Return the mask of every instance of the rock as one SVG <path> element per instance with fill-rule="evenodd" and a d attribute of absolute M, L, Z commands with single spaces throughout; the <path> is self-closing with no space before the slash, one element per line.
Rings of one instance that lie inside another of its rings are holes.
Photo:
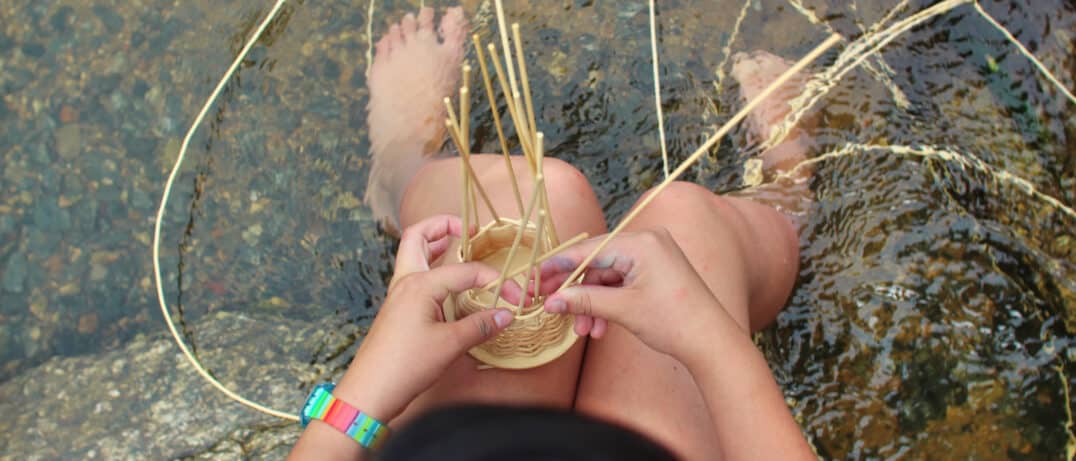
<path fill-rule="evenodd" d="M 149 87 L 146 81 L 141 79 L 136 79 L 135 83 L 132 85 L 131 94 L 133 98 L 140 99 L 144 99 L 145 94 L 149 91 Z"/>
<path fill-rule="evenodd" d="M 3 275 L 0 278 L 0 288 L 6 291 L 14 293 L 22 293 L 23 287 L 28 271 L 26 256 L 20 252 L 16 252 L 9 257 L 4 269 Z"/>
<path fill-rule="evenodd" d="M 27 69 L 20 67 L 8 67 L 3 70 L 5 71 L 4 80 L 0 81 L 1 85 L 0 90 L 5 90 L 9 93 L 14 93 L 14 92 L 22 89 L 30 83 L 35 77 L 33 73 Z"/>
<path fill-rule="evenodd" d="M 331 81 L 335 81 L 339 78 L 341 73 L 340 67 L 334 60 L 326 58 L 323 63 L 323 76 L 326 80 Z"/>
<path fill-rule="evenodd" d="M 145 42 L 146 37 L 144 33 L 136 30 L 132 32 L 130 40 L 130 44 L 131 48 L 136 48 Z"/>
<path fill-rule="evenodd" d="M 5 214 L 0 215 L 0 239 L 4 239 L 6 240 L 5 236 L 13 231 L 15 227 L 14 219 L 9 215 L 5 213 Z"/>
<path fill-rule="evenodd" d="M 60 207 L 57 201 L 43 201 L 37 203 L 32 212 L 33 222 L 39 229 L 52 232 L 64 231 L 71 227 L 71 219 L 69 211 Z"/>
<path fill-rule="evenodd" d="M 101 264 L 92 264 L 90 272 L 90 281 L 95 282 L 99 282 L 103 281 L 107 277 L 108 273 L 107 267 Z"/>
<path fill-rule="evenodd" d="M 59 192 L 61 177 L 59 173 L 54 169 L 46 169 L 41 175 L 40 184 L 44 193 L 50 196 L 55 196 Z"/>
<path fill-rule="evenodd" d="M 262 225 L 259 223 L 250 226 L 242 232 L 241 238 L 249 245 L 253 246 L 257 244 L 260 237 L 263 231 Z"/>
<path fill-rule="evenodd" d="M 170 336 L 159 333 L 150 338 L 138 337 L 122 348 L 93 356 L 55 358 L 0 384 L 0 414 L 10 415 L 0 419 L 0 431 L 5 434 L 4 456 L 14 459 L 87 459 L 92 454 L 100 459 L 238 459 L 246 457 L 283 459 L 301 431 L 300 425 L 258 413 L 236 404 L 204 382 L 183 359 Z M 189 324 L 198 343 L 199 356 L 224 385 L 255 401 L 289 413 L 297 411 L 309 389 L 309 383 L 331 380 L 331 376 L 321 375 L 308 364 L 320 346 L 331 350 L 348 347 L 347 336 L 354 331 L 330 333 L 319 324 L 288 319 L 266 312 L 257 316 L 217 312 Z M 66 437 L 46 438 L 39 434 L 54 433 L 62 427 Z M 326 364 L 324 369 L 333 370 L 347 362 Z M 349 352 L 339 361 L 350 360 Z"/>
<path fill-rule="evenodd" d="M 152 50 L 160 50 L 170 48 L 170 44 L 181 31 L 185 29 L 184 24 L 175 18 L 169 18 L 158 28 L 154 32 L 148 44 L 148 48 Z"/>
<path fill-rule="evenodd" d="M 93 6 L 93 11 L 107 29 L 109 33 L 116 33 L 122 30 L 124 25 L 124 21 L 122 17 L 112 9 L 104 5 L 98 4 Z"/>
<path fill-rule="evenodd" d="M 66 6 L 61 7 L 50 17 L 49 22 L 53 29 L 58 32 L 62 33 L 67 31 L 70 17 L 73 10 L 70 6 Z"/>
<path fill-rule="evenodd" d="M 113 112 L 121 112 L 128 107 L 128 101 L 126 97 L 122 91 L 117 90 L 112 92 L 110 96 L 110 102 L 111 108 Z"/>
<path fill-rule="evenodd" d="M 33 300 L 30 304 L 30 312 L 37 320 L 42 321 L 48 321 L 48 305 L 47 300 L 43 298 Z"/>
<path fill-rule="evenodd" d="M 59 113 L 60 122 L 65 124 L 77 122 L 79 119 L 79 114 L 76 109 L 69 105 L 63 105 Z"/>
<path fill-rule="evenodd" d="M 97 331 L 98 325 L 98 317 L 96 313 L 90 312 L 81 315 L 78 320 L 77 331 L 83 334 L 91 334 Z"/>
<path fill-rule="evenodd" d="M 39 58 L 45 54 L 46 50 L 44 46 L 38 43 L 31 43 L 33 42 L 23 44 L 20 49 L 24 55 L 30 58 Z"/>
<path fill-rule="evenodd" d="M 131 188 L 129 195 L 131 208 L 140 211 L 150 210 L 154 205 L 148 194 L 143 190 L 139 188 Z"/>
<path fill-rule="evenodd" d="M 57 151 L 62 158 L 69 160 L 74 159 L 81 152 L 81 136 L 80 129 L 78 124 L 71 124 L 63 126 L 56 130 L 55 135 L 56 147 Z"/>

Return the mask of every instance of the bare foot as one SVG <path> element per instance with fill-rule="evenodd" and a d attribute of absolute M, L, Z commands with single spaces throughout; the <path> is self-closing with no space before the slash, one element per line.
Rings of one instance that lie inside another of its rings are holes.
<path fill-rule="evenodd" d="M 739 82 L 741 96 L 745 102 L 753 99 L 790 67 L 793 63 L 764 51 L 756 51 L 749 54 L 741 53 L 735 55 L 731 75 Z M 782 85 L 749 114 L 748 120 L 752 142 L 760 142 L 766 140 L 777 125 L 781 123 L 791 110 L 789 102 L 801 93 L 806 83 L 806 76 L 797 73 Z M 801 216 L 808 210 L 811 200 L 811 193 L 806 183 L 812 172 L 809 168 L 801 168 L 791 180 L 764 185 L 744 194 L 775 207 L 787 214 Z M 761 153 L 762 171 L 767 177 L 787 172 L 805 160 L 810 140 L 804 130 L 816 121 L 805 118 L 782 142 Z"/>
<path fill-rule="evenodd" d="M 398 215 L 403 193 L 414 174 L 428 161 L 438 154 L 445 135 L 443 98 L 451 94 L 458 84 L 464 40 L 468 32 L 467 22 L 460 7 L 448 8 L 442 17 L 439 31 L 435 32 L 433 23 L 434 13 L 430 7 L 420 9 L 417 19 L 410 13 L 399 24 L 393 25 L 376 45 L 376 52 L 368 78 L 370 97 L 367 118 L 371 143 L 372 165 L 364 200 L 371 208 L 375 217 L 393 232 L 399 229 Z"/>

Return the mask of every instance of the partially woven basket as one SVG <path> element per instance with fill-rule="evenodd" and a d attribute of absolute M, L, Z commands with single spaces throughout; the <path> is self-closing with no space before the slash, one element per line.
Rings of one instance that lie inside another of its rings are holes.
<path fill-rule="evenodd" d="M 574 320 L 572 316 L 545 313 L 542 302 L 538 302 L 523 309 L 509 326 L 496 336 L 469 351 L 471 356 L 491 367 L 509 369 L 526 369 L 541 366 L 555 359 L 567 351 L 575 342 L 578 336 L 574 332 Z M 470 241 L 470 246 L 466 255 L 458 243 L 446 253 L 446 264 L 473 261 L 480 261 L 497 269 L 517 267 L 529 261 L 535 244 L 540 254 L 554 248 L 553 241 L 546 232 L 541 241 L 536 241 L 538 232 L 534 223 L 527 223 L 520 244 L 511 262 L 507 260 L 508 253 L 522 221 L 502 218 L 500 223 L 494 221 L 483 227 Z M 449 297 L 443 305 L 445 321 L 452 321 L 491 307 L 495 296 L 492 292 L 473 289 Z M 496 307 L 516 311 L 518 307 L 498 298 Z M 522 288 L 528 285 L 525 272 L 514 279 Z"/>

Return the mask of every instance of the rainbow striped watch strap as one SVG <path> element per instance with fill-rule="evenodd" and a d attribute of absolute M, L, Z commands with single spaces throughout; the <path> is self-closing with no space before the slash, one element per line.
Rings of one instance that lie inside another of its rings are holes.
<path fill-rule="evenodd" d="M 301 417 L 302 426 L 306 427 L 312 419 L 321 420 L 354 439 L 362 446 L 369 449 L 376 449 L 388 436 L 389 430 L 387 426 L 332 395 L 335 385 L 331 383 L 324 383 L 315 387 L 308 398 L 302 410 Z"/>

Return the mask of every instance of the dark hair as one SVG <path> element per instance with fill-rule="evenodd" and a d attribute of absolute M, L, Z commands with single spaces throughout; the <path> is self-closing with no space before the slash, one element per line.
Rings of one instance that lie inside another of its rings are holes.
<path fill-rule="evenodd" d="M 484 406 L 462 406 L 432 411 L 420 417 L 393 435 L 377 458 L 383 461 L 414 461 L 419 460 L 474 461 L 514 460 L 524 461 L 621 460 L 676 460 L 668 450 L 634 431 L 579 414 L 552 409 Z"/>

